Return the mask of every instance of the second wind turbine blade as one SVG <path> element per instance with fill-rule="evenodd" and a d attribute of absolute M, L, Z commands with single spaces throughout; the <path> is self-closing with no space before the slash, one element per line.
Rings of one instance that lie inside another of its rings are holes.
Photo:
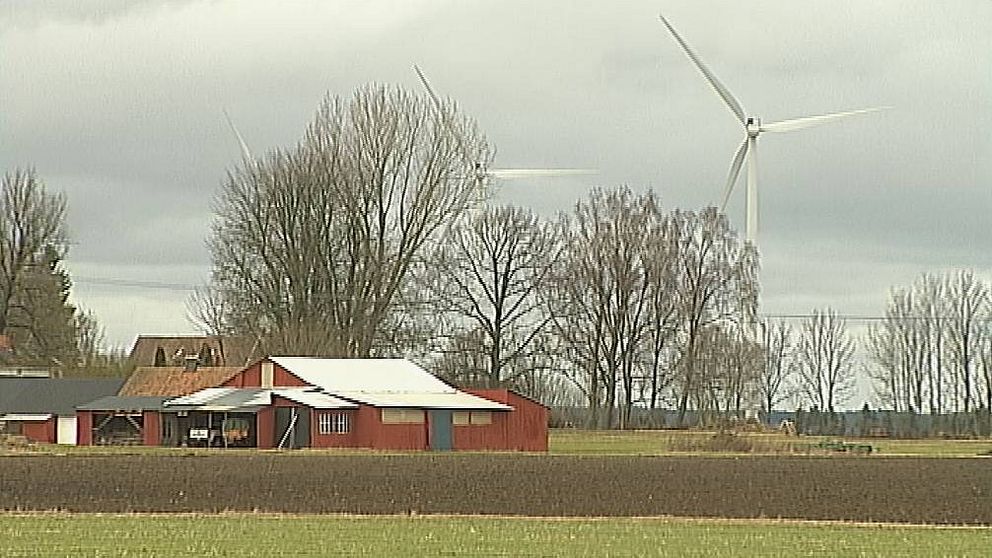
<path fill-rule="evenodd" d="M 597 170 L 589 169 L 567 168 L 518 168 L 516 169 L 489 169 L 484 172 L 489 175 L 498 178 L 542 177 L 585 175 L 597 174 Z"/>
<path fill-rule="evenodd" d="M 709 69 L 682 38 L 664 16 L 659 13 L 659 18 L 675 39 L 686 54 L 718 94 L 737 117 L 742 124 L 746 123 L 746 118 L 745 111 L 740 103 Z"/>
<path fill-rule="evenodd" d="M 254 165 L 255 161 L 245 141 L 234 123 L 227 110 L 223 108 L 223 113 L 240 146 L 242 153 L 242 155 L 246 161 Z"/>
<path fill-rule="evenodd" d="M 793 119 L 763 124 L 759 127 L 761 132 L 785 132 L 803 129 L 831 122 L 845 117 L 875 112 L 892 108 L 887 106 L 827 114 Z"/>
<path fill-rule="evenodd" d="M 454 138 L 461 154 L 466 163 L 470 166 L 475 167 L 477 162 L 473 160 L 468 151 L 462 138 L 446 113 L 439 97 L 435 94 L 426 77 L 418 65 L 414 64 L 413 67 L 423 85 L 432 101 L 439 117 L 448 131 Z"/>
<path fill-rule="evenodd" d="M 722 202 L 719 211 L 724 212 L 736 183 L 744 160 L 748 150 L 748 139 L 746 136 L 744 141 L 737 150 L 732 161 Z"/>

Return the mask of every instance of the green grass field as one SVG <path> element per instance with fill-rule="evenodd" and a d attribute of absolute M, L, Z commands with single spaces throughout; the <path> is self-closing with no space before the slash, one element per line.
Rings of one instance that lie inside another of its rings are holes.
<path fill-rule="evenodd" d="M 982 556 L 992 547 L 992 530 L 980 529 L 797 523 L 793 522 L 653 519 L 590 519 L 582 520 L 475 517 L 380 517 L 228 515 L 138 516 L 40 514 L 36 515 L 0 515 L 0 557 L 55 556 L 197 556 L 418 556 L 422 555 L 517 556 Z"/>

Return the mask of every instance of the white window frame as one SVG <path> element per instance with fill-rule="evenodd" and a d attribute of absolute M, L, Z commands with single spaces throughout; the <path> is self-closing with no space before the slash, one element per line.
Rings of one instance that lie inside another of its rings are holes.
<path fill-rule="evenodd" d="M 318 431 L 320 435 L 343 434 L 347 434 L 351 432 L 351 414 L 344 412 L 322 412 L 318 414 Z"/>
<path fill-rule="evenodd" d="M 492 411 L 472 411 L 470 414 L 470 424 L 474 426 L 487 426 L 492 424 Z"/>

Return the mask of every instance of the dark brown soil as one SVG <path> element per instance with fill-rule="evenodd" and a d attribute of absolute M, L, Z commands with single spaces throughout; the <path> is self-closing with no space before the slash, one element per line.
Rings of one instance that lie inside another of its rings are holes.
<path fill-rule="evenodd" d="M 306 513 L 394 514 L 399 513 L 487 514 L 545 516 L 655 516 L 662 515 L 737 518 L 782 518 L 947 524 L 992 524 L 992 459 L 966 459 L 747 457 L 742 458 L 545 456 L 496 454 L 406 455 L 251 454 L 218 454 L 214 455 L 0 456 L 0 510 L 63 510 L 77 512 L 216 512 L 225 510 Z"/>

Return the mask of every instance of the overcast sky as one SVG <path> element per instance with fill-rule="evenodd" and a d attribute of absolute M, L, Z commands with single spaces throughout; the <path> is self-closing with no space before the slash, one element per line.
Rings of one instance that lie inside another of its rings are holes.
<path fill-rule="evenodd" d="M 744 106 L 765 121 L 884 105 L 894 109 L 789 134 L 762 136 L 760 144 L 762 312 L 799 315 L 828 305 L 847 315 L 880 315 L 890 286 L 910 284 L 921 272 L 966 267 L 986 277 L 992 265 L 992 132 L 992 1 L 933 2 L 824 0 L 614 2 L 452 1 L 175 2 L 6 0 L 0 3 L 0 167 L 33 165 L 51 189 L 67 193 L 72 243 L 67 264 L 75 280 L 73 300 L 96 313 L 112 345 L 129 346 L 137 334 L 196 333 L 185 317 L 186 286 L 205 283 L 211 258 L 204 242 L 212 219 L 210 205 L 228 169 L 240 162 L 239 149 L 222 116 L 226 107 L 254 151 L 295 144 L 324 94 L 346 96 L 369 81 L 419 88 L 412 64 L 419 63 L 440 93 L 455 98 L 496 145 L 498 167 L 579 167 L 600 169 L 597 176 L 500 182 L 499 198 L 551 215 L 570 206 L 593 186 L 654 188 L 667 208 L 696 209 L 719 201 L 731 157 L 744 135 L 739 125 L 656 18 L 661 10 Z M 728 210 L 734 226 L 743 227 L 743 182 Z"/>

